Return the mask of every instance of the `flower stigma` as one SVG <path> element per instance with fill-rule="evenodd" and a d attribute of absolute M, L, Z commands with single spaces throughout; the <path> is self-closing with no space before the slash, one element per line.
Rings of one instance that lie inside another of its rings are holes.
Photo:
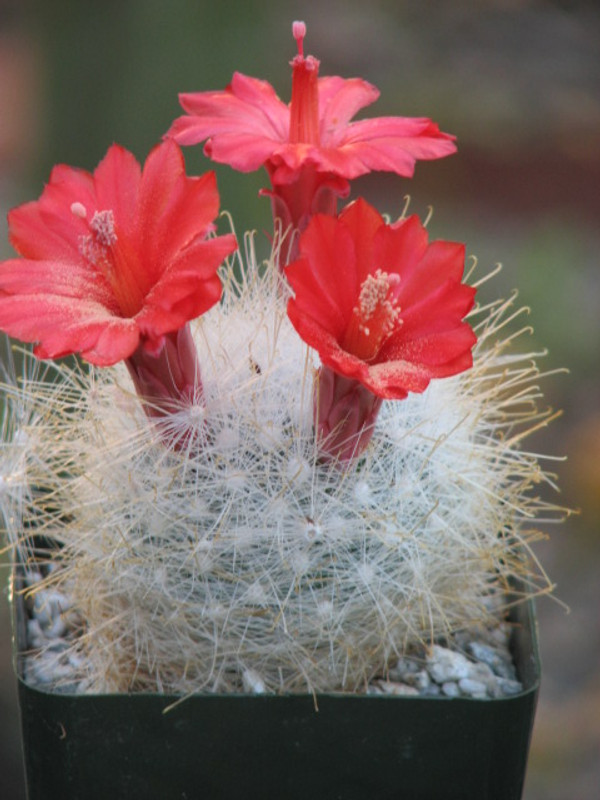
<path fill-rule="evenodd" d="M 306 24 L 302 21 L 295 20 L 292 25 L 292 30 L 293 36 L 297 43 L 298 47 L 298 53 L 300 57 L 303 57 L 303 40 L 306 34 Z"/>
<path fill-rule="evenodd" d="M 87 219 L 87 211 L 84 205 L 80 202 L 73 202 L 70 207 L 71 213 L 76 216 L 82 219 Z"/>

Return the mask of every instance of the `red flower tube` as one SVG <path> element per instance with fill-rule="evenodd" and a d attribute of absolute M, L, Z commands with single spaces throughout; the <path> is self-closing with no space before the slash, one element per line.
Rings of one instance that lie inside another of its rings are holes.
<path fill-rule="evenodd" d="M 358 455 L 368 442 L 382 398 L 403 399 L 410 392 L 423 392 L 432 379 L 454 375 L 471 367 L 475 334 L 464 318 L 473 305 L 475 290 L 461 282 L 464 269 L 464 245 L 440 240 L 429 244 L 427 232 L 415 215 L 389 226 L 372 206 L 360 199 L 345 208 L 338 218 L 318 214 L 312 219 L 299 241 L 300 258 L 285 269 L 295 296 L 287 303 L 290 320 L 304 341 L 317 350 L 323 364 L 315 389 L 316 429 L 324 453 L 342 460 Z"/>
<path fill-rule="evenodd" d="M 186 322 L 208 310 L 221 297 L 221 283 L 216 271 L 225 257 L 237 247 L 233 235 L 206 238 L 218 213 L 219 199 L 213 172 L 200 177 L 186 177 L 181 151 L 172 140 L 157 146 L 149 155 L 142 170 L 132 153 L 114 144 L 93 174 L 63 165 L 55 167 L 40 199 L 9 212 L 10 239 L 21 258 L 0 262 L 0 329 L 26 342 L 38 342 L 35 352 L 40 358 L 55 358 L 79 352 L 91 364 L 106 366 L 125 360 L 139 393 L 148 400 L 147 411 L 152 416 L 163 416 L 201 392 L 199 367 Z"/>

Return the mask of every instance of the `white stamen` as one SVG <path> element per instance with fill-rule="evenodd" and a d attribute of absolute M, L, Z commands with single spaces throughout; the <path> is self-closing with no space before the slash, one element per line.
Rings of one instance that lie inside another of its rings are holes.
<path fill-rule="evenodd" d="M 98 242 L 106 247 L 112 246 L 117 240 L 114 224 L 114 215 L 112 210 L 109 209 L 101 211 L 96 211 L 90 223 L 90 227 L 95 233 Z"/>
<path fill-rule="evenodd" d="M 401 277 L 394 273 L 390 274 L 378 269 L 373 275 L 369 275 L 364 281 L 361 287 L 359 298 L 359 307 L 361 316 L 363 320 L 368 320 L 380 305 L 384 305 L 389 308 L 390 313 L 398 314 L 394 308 L 395 304 L 395 299 L 388 300 L 389 291 L 399 284 Z"/>

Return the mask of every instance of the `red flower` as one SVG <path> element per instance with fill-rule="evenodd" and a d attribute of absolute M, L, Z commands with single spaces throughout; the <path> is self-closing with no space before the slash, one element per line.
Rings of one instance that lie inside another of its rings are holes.
<path fill-rule="evenodd" d="M 378 397 L 402 399 L 410 392 L 422 392 L 431 380 L 459 373 L 472 365 L 471 349 L 477 338 L 463 318 L 473 306 L 475 290 L 461 283 L 464 267 L 464 244 L 440 241 L 428 244 L 427 232 L 415 215 L 388 226 L 373 207 L 360 198 L 347 207 L 338 218 L 321 215 L 314 217 L 300 239 L 300 258 L 285 270 L 295 295 L 288 303 L 288 314 L 300 336 L 318 351 L 323 363 L 339 374 L 356 379 Z"/>
<path fill-rule="evenodd" d="M 41 198 L 9 213 L 10 239 L 21 258 L 0 263 L 0 328 L 21 340 L 39 342 L 35 354 L 48 359 L 78 352 L 94 365 L 110 365 L 133 355 L 139 348 L 157 359 L 167 337 L 220 300 L 221 285 L 216 269 L 236 245 L 233 235 L 205 239 L 218 212 L 219 199 L 213 172 L 197 178 L 185 176 L 182 154 L 171 140 L 154 148 L 142 169 L 131 153 L 114 144 L 93 174 L 63 165 L 55 167 Z"/>
<path fill-rule="evenodd" d="M 348 195 L 349 180 L 374 170 L 392 171 L 402 176 L 412 176 L 416 159 L 435 159 L 455 152 L 454 137 L 441 132 L 436 124 L 425 118 L 383 117 L 350 122 L 357 111 L 375 101 L 380 94 L 374 86 L 359 78 L 347 80 L 337 77 L 318 78 L 319 60 L 303 54 L 304 24 L 296 22 L 293 28 L 299 52 L 292 62 L 292 97 L 290 105 L 283 104 L 269 83 L 236 72 L 230 85 L 223 91 L 180 94 L 180 103 L 188 114 L 175 120 L 168 134 L 186 146 L 207 140 L 204 150 L 214 161 L 227 164 L 243 172 L 253 171 L 264 165 L 268 171 L 273 188 L 274 212 L 285 224 L 302 229 L 311 215 L 317 212 L 335 213 L 335 197 Z"/>
<path fill-rule="evenodd" d="M 473 306 L 475 290 L 461 283 L 464 267 L 464 245 L 440 241 L 428 244 L 428 235 L 416 215 L 389 226 L 372 206 L 360 199 L 346 208 L 338 218 L 322 215 L 314 216 L 299 241 L 300 258 L 285 269 L 295 296 L 287 303 L 290 320 L 304 341 L 317 350 L 323 363 L 315 388 L 315 412 L 317 435 L 323 454 L 344 461 L 360 454 L 370 439 L 382 398 L 403 399 L 409 391 L 422 393 L 432 379 L 453 375 L 472 366 L 472 347 L 477 338 L 463 318 Z"/>

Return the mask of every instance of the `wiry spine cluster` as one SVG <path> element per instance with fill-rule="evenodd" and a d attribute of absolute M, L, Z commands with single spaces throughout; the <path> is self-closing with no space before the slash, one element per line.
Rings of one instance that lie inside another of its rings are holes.
<path fill-rule="evenodd" d="M 33 378 L 8 386 L 2 457 L 3 512 L 10 537 L 26 555 L 36 534 L 60 544 L 59 567 L 50 578 L 71 598 L 82 625 L 75 647 L 86 656 L 80 677 L 89 691 L 152 690 L 185 693 L 203 690 L 292 691 L 358 690 L 417 642 L 428 641 L 487 619 L 490 596 L 503 597 L 513 576 L 521 578 L 527 594 L 545 590 L 548 583 L 529 552 L 528 542 L 537 535 L 530 524 L 547 506 L 530 492 L 534 484 L 547 480 L 535 456 L 519 449 L 525 432 L 550 418 L 536 410 L 538 371 L 533 357 L 513 353 L 513 335 L 503 335 L 515 316 L 510 300 L 476 310 L 471 318 L 479 337 L 474 368 L 403 401 L 384 403 L 371 443 L 359 461 L 346 469 L 319 461 L 312 426 L 312 380 L 317 361 L 287 321 L 281 279 L 276 269 L 258 269 L 251 254 L 241 281 L 229 266 L 224 304 L 204 316 L 194 331 L 203 371 L 204 403 L 184 408 L 168 420 L 170 434 L 184 444 L 172 450 L 164 446 L 164 433 L 144 414 L 122 367 L 99 371 L 57 364 L 54 384 Z"/>

